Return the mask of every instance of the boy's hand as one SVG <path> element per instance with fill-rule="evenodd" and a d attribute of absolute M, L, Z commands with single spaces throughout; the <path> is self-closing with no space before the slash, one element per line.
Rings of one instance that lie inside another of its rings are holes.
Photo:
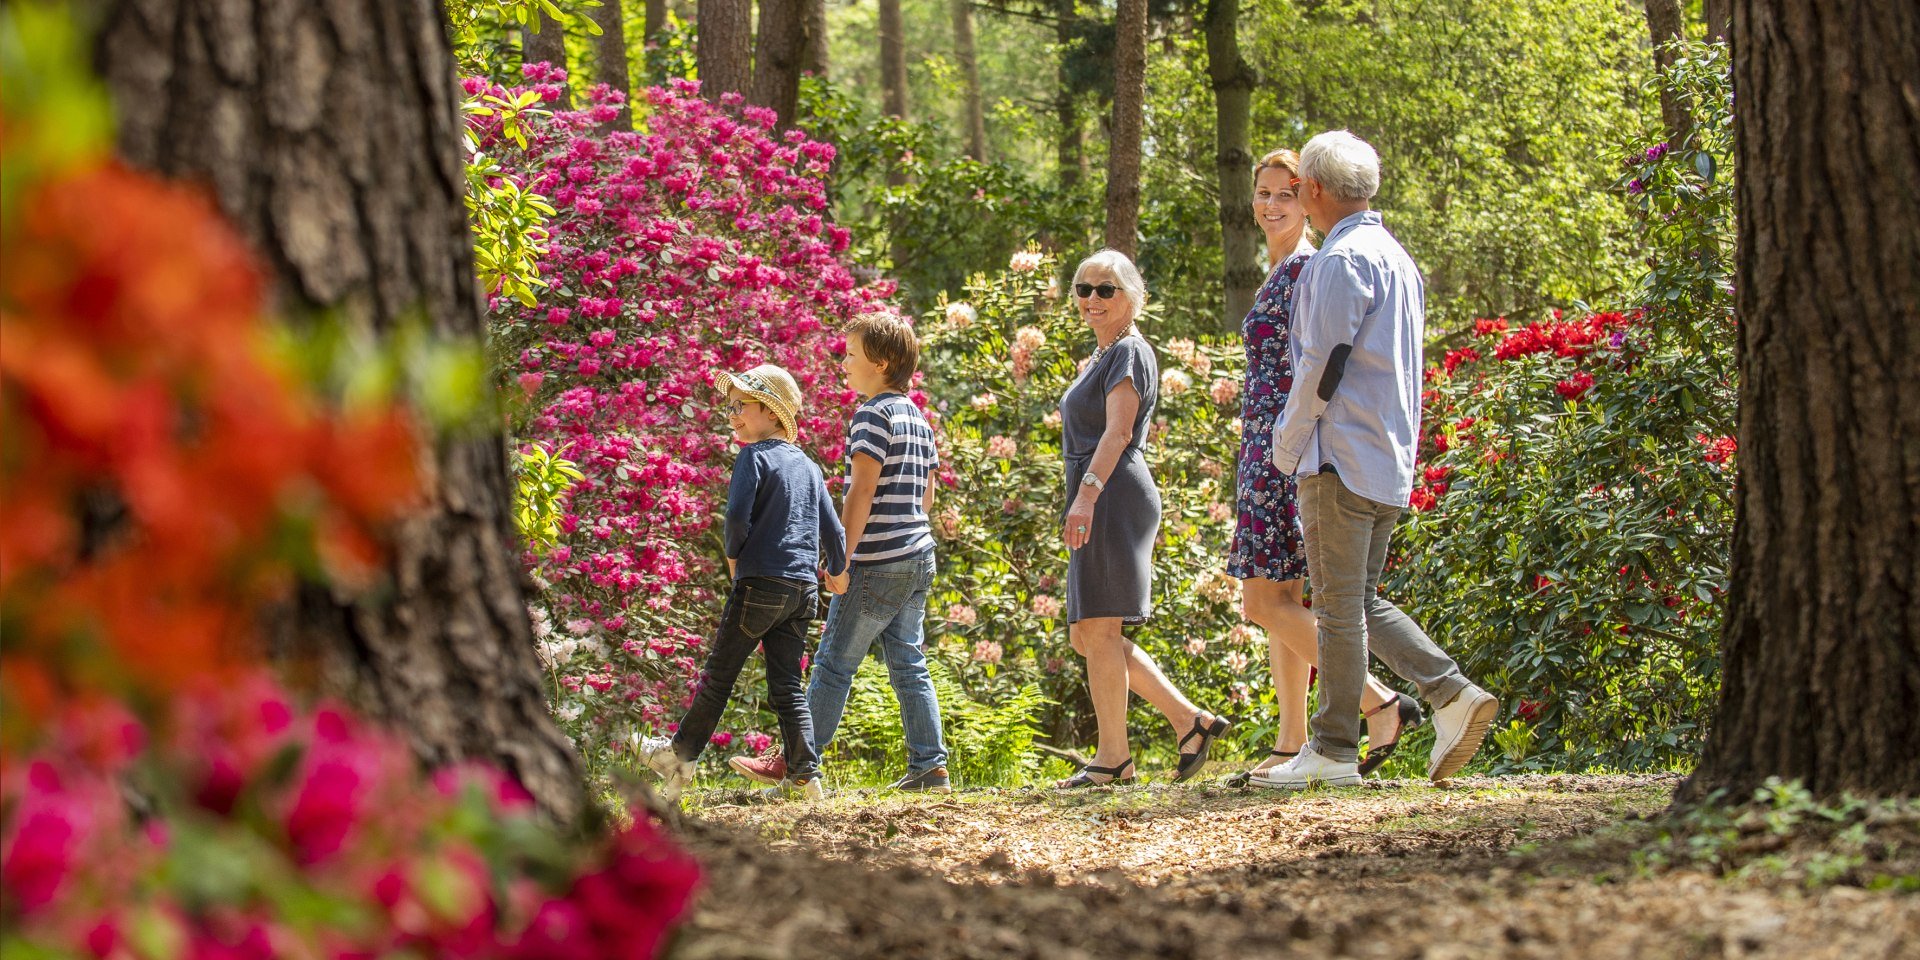
<path fill-rule="evenodd" d="M 850 581 L 850 572 L 843 572 L 838 575 L 823 572 L 825 583 L 830 593 L 836 595 L 843 595 L 848 588 Z"/>

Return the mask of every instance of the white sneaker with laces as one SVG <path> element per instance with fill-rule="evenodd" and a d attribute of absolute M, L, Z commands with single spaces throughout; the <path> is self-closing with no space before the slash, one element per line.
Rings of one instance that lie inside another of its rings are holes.
<path fill-rule="evenodd" d="M 1360 785 L 1362 781 L 1357 762 L 1333 760 L 1320 755 L 1310 747 L 1304 747 L 1294 758 L 1283 764 L 1252 774 L 1248 780 L 1251 785 L 1271 788 L 1296 790 L 1305 789 L 1315 784 L 1339 787 Z"/>
<path fill-rule="evenodd" d="M 1435 732 L 1435 742 L 1431 752 L 1428 773 L 1430 780 L 1437 782 L 1449 778 L 1467 764 L 1481 746 L 1499 710 L 1499 701 L 1476 685 L 1468 684 L 1454 699 L 1434 711 L 1432 721 Z"/>
<path fill-rule="evenodd" d="M 640 742 L 638 750 L 639 757 L 645 765 L 662 777 L 662 789 L 671 801 L 676 799 L 685 786 L 693 781 L 695 774 L 695 764 L 679 757 L 674 750 L 671 739 L 666 737 L 647 737 Z"/>
<path fill-rule="evenodd" d="M 790 777 L 782 780 L 776 785 L 761 791 L 761 795 L 771 800 L 792 799 L 803 799 L 811 801 L 823 800 L 827 795 L 823 776 L 817 774 L 804 780 L 796 780 Z"/>

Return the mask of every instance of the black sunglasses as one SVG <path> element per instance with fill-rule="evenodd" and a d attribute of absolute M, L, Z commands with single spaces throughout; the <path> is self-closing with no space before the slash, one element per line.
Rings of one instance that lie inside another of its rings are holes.
<path fill-rule="evenodd" d="M 1120 289 L 1112 283 L 1104 283 L 1097 286 L 1086 283 L 1076 283 L 1074 287 L 1075 293 L 1081 298 L 1089 298 L 1097 293 L 1100 299 L 1112 299 Z"/>

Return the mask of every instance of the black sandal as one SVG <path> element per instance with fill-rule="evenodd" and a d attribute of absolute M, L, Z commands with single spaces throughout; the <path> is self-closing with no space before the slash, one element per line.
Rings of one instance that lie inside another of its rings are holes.
<path fill-rule="evenodd" d="M 1233 788 L 1243 788 L 1250 785 L 1252 771 L 1242 771 L 1224 778 L 1221 782 L 1221 786 Z M 1269 750 L 1269 756 L 1280 758 L 1292 758 L 1298 755 L 1298 752 L 1284 752 L 1277 749 Z"/>
<path fill-rule="evenodd" d="M 1196 752 L 1180 752 L 1173 782 L 1182 782 L 1197 774 L 1206 762 L 1212 743 L 1226 732 L 1231 725 L 1225 718 L 1215 715 L 1210 724 L 1203 724 L 1198 716 L 1194 717 L 1193 726 L 1189 732 L 1181 737 L 1176 746 L 1183 747 L 1196 735 L 1201 738 Z"/>
<path fill-rule="evenodd" d="M 1070 778 L 1056 782 L 1055 789 L 1064 790 L 1131 784 L 1137 779 L 1131 775 L 1123 777 L 1119 775 L 1133 766 L 1133 760 L 1129 757 L 1114 767 L 1102 767 L 1088 764 Z M 1109 777 L 1103 781 L 1095 781 L 1089 774 Z"/>
<path fill-rule="evenodd" d="M 1416 730 L 1424 724 L 1425 719 L 1417 700 L 1404 694 L 1396 693 L 1393 699 L 1363 713 L 1363 721 L 1395 705 L 1398 709 L 1399 725 L 1393 741 L 1377 746 L 1370 745 L 1365 759 L 1358 766 L 1358 771 L 1362 776 L 1370 773 L 1384 764 L 1391 756 L 1398 743 L 1409 731 Z"/>

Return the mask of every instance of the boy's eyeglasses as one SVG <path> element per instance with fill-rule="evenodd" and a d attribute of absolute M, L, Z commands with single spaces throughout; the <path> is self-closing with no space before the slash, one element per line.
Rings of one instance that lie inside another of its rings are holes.
<path fill-rule="evenodd" d="M 1097 286 L 1086 283 L 1075 283 L 1074 288 L 1076 295 L 1083 299 L 1091 297 L 1097 293 L 1100 299 L 1105 300 L 1113 298 L 1120 289 L 1113 283 L 1104 283 Z"/>
<path fill-rule="evenodd" d="M 725 404 L 725 409 L 732 415 L 741 415 L 749 405 L 757 405 L 760 401 L 749 399 L 744 400 L 728 400 Z"/>

